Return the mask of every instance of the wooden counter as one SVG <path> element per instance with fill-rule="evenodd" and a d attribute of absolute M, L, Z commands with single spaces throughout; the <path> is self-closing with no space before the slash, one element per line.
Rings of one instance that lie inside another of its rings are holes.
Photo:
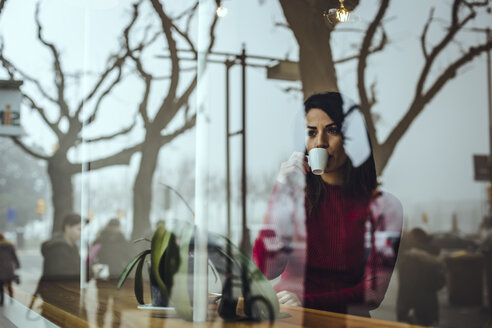
<path fill-rule="evenodd" d="M 86 290 L 82 293 L 74 284 L 54 283 L 50 290 L 57 294 L 58 299 L 57 304 L 49 304 L 38 297 L 33 298 L 31 294 L 16 289 L 15 299 L 60 327 L 76 328 L 81 327 L 135 327 L 139 328 L 156 327 L 164 328 L 211 327 L 306 327 L 361 328 L 368 327 L 389 328 L 418 327 L 412 325 L 354 316 L 289 306 L 281 305 L 281 312 L 288 313 L 289 317 L 276 320 L 272 326 L 267 322 L 225 322 L 218 316 L 208 322 L 202 323 L 188 322 L 179 318 L 163 318 L 149 310 L 137 310 L 137 303 L 133 294 L 132 282 L 128 283 L 122 290 L 116 290 L 112 284 L 99 284 L 99 290 L 93 281 Z M 146 298 L 150 295 L 146 293 Z"/>

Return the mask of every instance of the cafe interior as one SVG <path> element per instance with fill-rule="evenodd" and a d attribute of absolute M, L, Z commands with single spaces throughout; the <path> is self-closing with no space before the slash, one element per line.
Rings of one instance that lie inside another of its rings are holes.
<path fill-rule="evenodd" d="M 51 0 L 47 1 L 0 1 L 0 297 L 0 327 L 489 327 L 492 323 L 492 135 L 491 0 L 414 1 L 320 0 L 104 0 Z"/>

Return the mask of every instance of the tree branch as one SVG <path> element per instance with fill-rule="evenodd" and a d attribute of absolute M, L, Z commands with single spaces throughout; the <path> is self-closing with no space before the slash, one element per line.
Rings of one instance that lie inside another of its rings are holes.
<path fill-rule="evenodd" d="M 198 53 L 196 49 L 187 32 L 185 32 L 181 31 L 174 23 L 172 25 L 174 29 L 177 33 L 183 37 L 190 47 L 190 50 L 193 52 L 195 61 L 198 57 Z"/>
<path fill-rule="evenodd" d="M 57 89 L 58 95 L 57 103 L 60 108 L 61 112 L 68 118 L 70 117 L 69 108 L 64 98 L 65 86 L 65 80 L 64 73 L 61 67 L 60 58 L 59 53 L 54 44 L 51 43 L 44 39 L 42 32 L 43 29 L 39 18 L 40 6 L 40 2 L 38 2 L 36 6 L 35 16 L 35 20 L 38 30 L 38 38 L 42 44 L 49 48 L 52 54 L 54 62 L 53 66 L 55 74 L 55 84 Z"/>
<path fill-rule="evenodd" d="M 3 47 L 3 40 L 0 44 L 0 61 L 2 62 L 2 66 L 6 69 L 8 74 L 11 79 L 14 79 L 15 72 L 21 76 L 23 80 L 26 80 L 34 84 L 42 96 L 53 103 L 58 105 L 57 101 L 45 91 L 40 82 L 13 65 L 3 54 L 4 46 Z"/>
<path fill-rule="evenodd" d="M 75 114 L 74 117 L 78 117 L 82 110 L 85 103 L 92 99 L 97 92 L 101 86 L 112 72 L 116 69 L 118 70 L 117 77 L 113 82 L 111 86 L 105 92 L 109 93 L 114 86 L 120 81 L 121 75 L 122 66 L 125 60 L 125 55 L 121 56 L 122 57 L 113 56 L 110 58 L 114 58 L 114 63 L 107 68 L 101 75 L 89 94 L 80 101 Z M 94 111 L 92 115 L 95 115 L 95 109 Z"/>
<path fill-rule="evenodd" d="M 101 94 L 98 98 L 95 105 L 91 115 L 86 119 L 84 123 L 88 125 L 92 124 L 95 120 L 97 114 L 99 110 L 101 103 L 117 84 L 121 81 L 122 73 L 122 67 L 118 65 L 118 72 L 116 77 L 110 85 Z M 81 102 L 81 106 L 83 106 L 83 102 Z M 82 109 L 82 107 L 79 108 Z"/>
<path fill-rule="evenodd" d="M 188 16 L 187 16 L 185 28 L 186 33 L 189 34 L 191 23 L 194 16 L 196 14 L 199 3 L 199 1 L 196 1 L 195 5 Z"/>
<path fill-rule="evenodd" d="M 111 73 L 116 69 L 119 71 L 117 77 L 98 100 L 97 104 L 91 116 L 92 118 L 96 115 L 99 105 L 102 100 L 107 94 L 111 92 L 112 88 L 121 81 L 122 66 L 130 52 L 130 47 L 128 46 L 121 56 L 115 55 L 110 57 L 108 61 L 109 62 L 113 59 L 114 61 L 100 76 L 98 80 L 93 87 L 91 91 L 80 103 L 76 111 L 75 117 L 78 117 L 85 103 L 94 97 L 94 96 Z M 123 36 L 124 40 L 123 45 L 123 49 L 129 42 L 129 34 L 137 19 L 139 14 L 139 7 L 142 1 L 139 1 L 133 5 L 133 12 L 132 17 L 130 21 L 123 31 Z"/>
<path fill-rule="evenodd" d="M 148 30 L 146 27 L 146 30 L 143 37 L 142 36 L 142 40 L 139 44 L 139 45 L 132 49 L 129 53 L 131 54 L 142 51 L 147 47 L 157 40 L 157 38 L 162 34 L 159 32 L 155 32 L 152 37 L 148 40 L 147 39 L 148 34 Z M 127 48 L 127 49 L 131 49 L 131 48 L 128 43 Z M 127 40 L 125 41 L 128 41 L 128 37 Z"/>
<path fill-rule="evenodd" d="M 482 2 L 478 1 L 468 2 L 470 1 L 463 1 L 463 3 L 469 7 L 480 6 L 488 6 L 489 2 L 489 0 L 483 0 Z"/>
<path fill-rule="evenodd" d="M 173 132 L 172 133 L 161 136 L 160 141 L 161 146 L 166 144 L 168 143 L 178 136 L 190 129 L 194 127 L 196 123 L 196 113 L 191 116 L 191 117 L 187 119 L 183 126 Z"/>
<path fill-rule="evenodd" d="M 2 64 L 7 71 L 11 79 L 14 79 L 14 72 L 18 73 L 25 79 L 35 84 L 43 95 L 49 100 L 56 102 L 56 101 L 47 95 L 42 88 L 38 81 L 28 76 L 22 72 L 10 63 L 3 55 L 3 42 L 0 46 L 0 59 L 2 62 Z M 62 135 L 62 134 L 57 125 L 53 123 L 49 120 L 45 114 L 45 110 L 41 107 L 35 104 L 32 98 L 23 92 L 21 92 L 23 98 L 29 102 L 29 106 L 33 109 L 37 110 L 41 117 L 57 136 L 59 139 Z"/>
<path fill-rule="evenodd" d="M 173 68 L 170 91 L 174 97 L 170 98 L 171 93 L 170 92 L 163 102 L 153 122 L 161 128 L 165 127 L 172 119 L 180 109 L 183 106 L 187 103 L 197 84 L 197 76 L 202 72 L 198 72 L 180 97 L 176 99 L 176 89 L 173 90 L 172 82 L 177 82 L 179 81 L 179 70 L 175 72 Z M 206 63 L 206 58 L 212 49 L 215 42 L 215 36 L 214 32 L 218 19 L 217 15 L 214 15 L 214 19 L 209 29 L 210 40 L 205 54 L 205 61 Z M 172 22 L 168 19 L 158 1 L 152 0 L 153 4 L 155 1 L 159 4 L 156 9 L 163 22 L 163 27 L 168 24 L 172 27 Z M 175 47 L 174 50 L 170 47 L 170 56 L 174 67 L 174 63 L 178 64 L 177 50 Z M 217 6 L 220 6 L 222 0 L 216 0 Z M 169 33 L 168 42 L 169 45 L 169 38 L 173 39 L 171 33 Z M 176 46 L 174 39 L 173 40 L 173 47 Z M 174 55 L 177 58 L 173 59 Z M 205 64 L 203 69 L 205 69 Z"/>
<path fill-rule="evenodd" d="M 160 19 L 162 29 L 165 35 L 170 53 L 171 65 L 171 73 L 172 77 L 168 91 L 166 96 L 163 101 L 161 105 L 154 121 L 160 121 L 159 117 L 163 116 L 166 108 L 170 108 L 173 104 L 176 94 L 177 89 L 179 82 L 179 59 L 177 51 L 177 46 L 172 34 L 172 28 L 173 22 L 167 15 L 164 11 L 162 4 L 157 0 L 151 0 L 153 6 Z"/>
<path fill-rule="evenodd" d="M 147 111 L 148 103 L 153 77 L 152 75 L 145 71 L 141 62 L 140 57 L 137 57 L 132 54 L 131 53 L 130 57 L 135 63 L 137 71 L 141 75 L 144 80 L 145 85 L 144 89 L 144 93 L 139 105 L 139 109 L 138 110 L 141 116 L 144 123 L 144 127 L 146 131 L 150 131 L 150 122 Z"/>
<path fill-rule="evenodd" d="M 93 138 L 84 139 L 83 141 L 87 142 L 88 143 L 93 143 L 103 141 L 110 140 L 116 137 L 127 134 L 127 133 L 131 132 L 136 125 L 136 118 L 135 118 L 131 125 L 115 133 L 110 135 Z M 82 141 L 82 139 L 79 140 Z"/>
<path fill-rule="evenodd" d="M 281 22 L 276 22 L 275 24 L 274 22 L 274 27 L 279 27 L 284 28 L 290 30 L 291 30 L 291 26 L 289 24 Z"/>
<path fill-rule="evenodd" d="M 3 11 L 5 3 L 6 3 L 6 0 L 0 0 L 0 13 Z"/>
<path fill-rule="evenodd" d="M 452 21 L 449 27 L 447 32 L 442 39 L 432 50 L 430 54 L 426 57 L 426 61 L 417 84 L 415 95 L 416 98 L 421 96 L 429 73 L 434 62 L 437 57 L 443 50 L 453 39 L 457 33 L 461 30 L 463 26 L 476 16 L 476 13 L 472 10 L 470 14 L 465 17 L 462 21 L 459 21 L 458 14 L 459 8 L 463 0 L 454 0 L 452 8 Z"/>
<path fill-rule="evenodd" d="M 378 103 L 377 102 L 376 91 L 375 92 L 376 86 L 376 82 L 373 82 L 370 87 L 371 96 L 369 100 L 370 109 L 371 108 L 372 108 L 374 104 Z"/>
<path fill-rule="evenodd" d="M 47 112 L 43 108 L 36 104 L 32 98 L 28 95 L 23 92 L 22 93 L 23 98 L 27 100 L 28 101 L 28 105 L 33 109 L 37 110 L 38 113 L 46 124 L 47 124 L 56 135 L 58 139 L 62 138 L 63 135 L 56 123 L 52 123 L 47 117 L 45 113 Z"/>
<path fill-rule="evenodd" d="M 89 162 L 89 170 L 95 170 L 115 165 L 128 165 L 130 161 L 132 156 L 137 152 L 141 150 L 141 143 L 132 147 L 124 149 L 121 151 L 108 157 Z M 80 172 L 82 164 L 75 164 Z"/>
<path fill-rule="evenodd" d="M 436 80 L 429 89 L 428 91 L 421 96 L 415 98 L 407 112 L 404 116 L 393 129 L 384 143 L 384 146 L 393 149 L 402 136 L 403 136 L 416 118 L 422 111 L 425 105 L 443 88 L 446 83 L 455 77 L 459 68 L 460 68 L 484 52 L 491 51 L 492 47 L 492 40 L 486 43 L 476 47 L 471 47 L 467 53 L 448 66 L 440 76 Z"/>
<path fill-rule="evenodd" d="M 50 157 L 37 153 L 28 147 L 17 137 L 11 137 L 11 138 L 13 141 L 15 143 L 24 151 L 28 154 L 38 159 L 45 160 L 49 160 L 50 158 Z"/>
<path fill-rule="evenodd" d="M 171 19 L 174 21 L 180 20 L 180 19 L 184 17 L 188 17 L 193 16 L 194 12 L 196 12 L 197 9 L 199 4 L 199 1 L 196 1 L 194 5 L 177 16 Z"/>
<path fill-rule="evenodd" d="M 364 115 L 366 122 L 369 135 L 374 147 L 377 147 L 379 144 L 377 139 L 376 130 L 373 119 L 371 115 L 371 104 L 367 94 L 365 82 L 365 71 L 369 54 L 369 50 L 376 32 L 377 28 L 380 24 L 382 19 L 384 16 L 389 5 L 390 0 L 381 0 L 377 14 L 369 26 L 365 35 L 361 46 L 357 71 L 358 91 L 359 91 L 360 105 L 361 110 Z"/>
<path fill-rule="evenodd" d="M 368 50 L 368 55 L 371 55 L 378 52 L 382 51 L 385 47 L 387 43 L 387 36 L 385 30 L 380 26 L 382 31 L 382 35 L 381 39 L 379 43 L 376 47 L 373 48 Z M 340 59 L 336 60 L 333 60 L 334 64 L 338 64 L 350 61 L 356 59 L 360 58 L 360 54 L 356 55 L 350 56 Z"/>
<path fill-rule="evenodd" d="M 433 63 L 438 55 L 447 47 L 450 42 L 453 42 L 456 35 L 469 21 L 476 17 L 475 6 L 483 6 L 484 2 L 478 2 L 468 3 L 462 0 L 454 0 L 451 13 L 451 23 L 441 41 L 435 45 L 430 53 L 427 52 L 425 42 L 426 37 L 430 24 L 434 19 L 432 10 L 423 30 L 421 37 L 421 46 L 426 60 L 422 71 L 418 81 L 414 97 L 406 113 L 390 133 L 385 141 L 380 145 L 379 168 L 380 173 L 381 173 L 394 149 L 401 138 L 406 132 L 416 118 L 422 111 L 426 105 L 445 85 L 449 81 L 456 76 L 458 70 L 467 63 L 471 61 L 482 53 L 490 50 L 492 45 L 491 41 L 476 47 L 472 47 L 464 54 L 446 68 L 432 84 L 428 90 L 424 92 L 424 87 L 427 83 L 427 79 Z M 460 20 L 458 14 L 460 7 L 464 4 L 471 12 Z"/>
<path fill-rule="evenodd" d="M 471 61 L 476 57 L 492 49 L 492 41 L 488 40 L 490 41 L 477 47 L 470 47 L 468 52 L 463 55 L 458 59 L 446 68 L 443 73 L 439 76 L 433 84 L 423 96 L 423 98 L 426 103 L 430 101 L 442 88 L 449 80 L 453 79 L 456 75 L 458 70 L 467 63 Z"/>
<path fill-rule="evenodd" d="M 434 13 L 435 9 L 433 6 L 430 11 L 429 17 L 424 27 L 421 37 L 421 46 L 424 57 L 427 61 L 429 58 L 429 56 L 427 52 L 426 45 L 426 38 L 430 25 L 433 20 Z"/>
<path fill-rule="evenodd" d="M 188 103 L 189 98 L 194 90 L 197 84 L 197 76 L 203 72 L 198 72 L 184 93 L 179 98 L 175 103 L 175 109 L 176 113 L 184 104 Z M 211 51 L 214 45 L 215 41 L 215 28 L 218 21 L 218 16 L 214 14 L 214 19 L 209 29 L 209 36 L 210 40 L 205 54 L 205 58 L 204 62 L 206 63 L 208 55 Z M 216 0 L 217 7 L 221 5 L 221 0 Z M 205 64 L 202 69 L 204 70 L 207 66 Z"/>

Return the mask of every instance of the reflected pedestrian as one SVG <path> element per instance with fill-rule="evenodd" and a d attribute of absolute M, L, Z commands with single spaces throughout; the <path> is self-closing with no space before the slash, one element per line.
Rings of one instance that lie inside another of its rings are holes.
<path fill-rule="evenodd" d="M 80 255 L 78 245 L 81 235 L 81 216 L 77 214 L 73 213 L 65 216 L 62 223 L 62 231 L 41 245 L 41 251 L 44 260 L 43 265 L 43 273 L 38 285 L 36 293 L 42 297 L 44 302 L 52 305 L 80 317 L 85 318 L 86 314 L 85 307 L 80 301 Z M 50 307 L 43 306 L 42 315 L 51 320 L 56 322 L 57 318 L 56 315 Z"/>
<path fill-rule="evenodd" d="M 120 228 L 120 223 L 117 218 L 113 218 L 108 223 L 101 231 L 91 247 L 89 254 L 89 263 L 94 275 L 96 279 L 98 304 L 97 319 L 99 325 L 104 327 L 104 320 L 110 298 L 112 301 L 112 306 L 113 310 L 112 321 L 112 327 L 119 327 L 121 323 L 119 313 L 117 309 L 120 299 L 118 296 L 121 294 L 117 288 L 117 281 L 130 259 L 130 244 L 126 239 Z"/>
<path fill-rule="evenodd" d="M 4 288 L 6 287 L 8 291 L 10 297 L 13 297 L 13 291 L 12 282 L 18 279 L 18 277 L 15 273 L 15 270 L 19 268 L 20 264 L 16 253 L 14 245 L 6 239 L 3 233 L 0 233 L 0 305 L 3 305 L 4 301 Z"/>
<path fill-rule="evenodd" d="M 41 245 L 41 252 L 44 258 L 42 280 L 78 280 L 80 276 L 80 257 L 78 245 L 81 234 L 81 217 L 77 214 L 70 214 L 65 216 L 62 225 L 62 233 L 55 236 Z"/>
<path fill-rule="evenodd" d="M 423 325 L 437 325 L 439 322 L 439 306 L 437 293 L 445 284 L 444 266 L 441 260 L 438 256 L 440 251 L 438 247 L 434 245 L 432 238 L 421 228 L 415 228 L 403 236 L 399 257 L 398 272 L 399 282 L 398 286 L 397 309 L 397 319 L 399 321 Z"/>

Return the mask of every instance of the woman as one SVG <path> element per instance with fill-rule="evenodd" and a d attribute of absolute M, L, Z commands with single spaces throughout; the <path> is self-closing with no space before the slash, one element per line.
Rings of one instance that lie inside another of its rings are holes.
<path fill-rule="evenodd" d="M 253 260 L 270 280 L 281 274 L 281 280 L 274 286 L 280 303 L 331 311 L 369 316 L 369 310 L 376 308 L 384 297 L 394 265 L 402 224 L 402 206 L 396 198 L 377 189 L 377 178 L 374 161 L 362 114 L 356 105 L 336 92 L 312 95 L 305 103 L 306 133 L 306 153 L 293 153 L 289 160 L 282 164 L 265 217 L 265 227 L 261 230 L 253 251 Z M 329 156 L 324 172 L 319 176 L 312 173 L 305 156 L 314 148 L 325 148 Z"/>
<path fill-rule="evenodd" d="M 7 287 L 10 297 L 13 297 L 13 292 L 12 281 L 19 279 L 15 274 L 15 270 L 20 267 L 19 261 L 13 244 L 6 240 L 3 233 L 0 233 L 0 305 L 3 305 L 4 299 L 3 290 L 4 292 L 4 286 Z"/>

